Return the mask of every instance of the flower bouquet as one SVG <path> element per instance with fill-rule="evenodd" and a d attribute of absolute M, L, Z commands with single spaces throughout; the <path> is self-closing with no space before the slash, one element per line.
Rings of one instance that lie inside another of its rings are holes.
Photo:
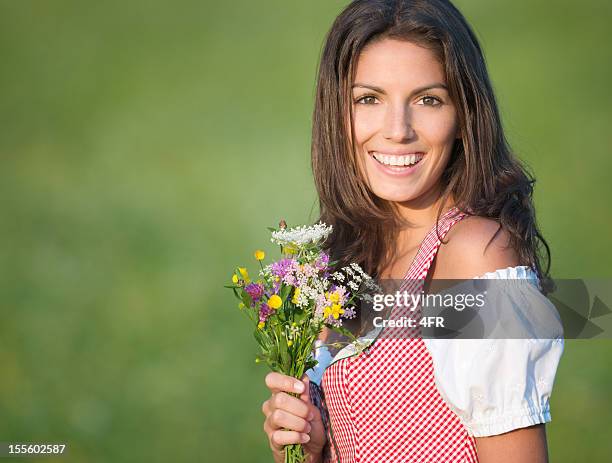
<path fill-rule="evenodd" d="M 368 290 L 376 286 L 371 278 L 355 263 L 332 272 L 335 262 L 330 262 L 330 257 L 321 248 L 323 242 L 332 231 L 332 227 L 320 222 L 314 225 L 288 229 L 282 220 L 278 229 L 270 228 L 272 242 L 280 246 L 281 259 L 264 266 L 265 253 L 259 249 L 253 254 L 260 266 L 257 281 L 252 281 L 246 268 L 238 267 L 232 277 L 232 285 L 228 285 L 240 301 L 239 308 L 248 315 L 253 325 L 255 338 L 261 348 L 261 352 L 254 361 L 265 363 L 274 371 L 300 379 L 308 369 L 315 367 L 317 363 L 312 354 L 315 342 L 325 326 L 346 336 L 353 342 L 358 341 L 351 332 L 342 326 L 342 320 L 356 317 L 354 304 L 358 299 L 367 298 Z M 285 446 L 285 463 L 300 463 L 305 460 L 301 443 Z"/>

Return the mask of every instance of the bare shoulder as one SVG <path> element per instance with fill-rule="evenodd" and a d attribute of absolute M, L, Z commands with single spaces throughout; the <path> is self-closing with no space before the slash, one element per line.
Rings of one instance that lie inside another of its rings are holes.
<path fill-rule="evenodd" d="M 520 265 L 518 257 L 515 250 L 509 246 L 509 233 L 496 220 L 483 217 L 471 216 L 463 219 L 452 226 L 441 245 L 436 258 L 434 278 L 441 279 L 453 279 L 472 278 L 497 269 Z"/>

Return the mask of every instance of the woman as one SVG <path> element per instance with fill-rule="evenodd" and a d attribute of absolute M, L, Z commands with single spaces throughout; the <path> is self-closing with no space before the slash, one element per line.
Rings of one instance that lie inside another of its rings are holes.
<path fill-rule="evenodd" d="M 532 280 L 540 298 L 549 289 L 550 249 L 538 230 L 531 198 L 533 181 L 508 148 L 479 42 L 459 11 L 447 0 L 358 0 L 351 3 L 335 21 L 327 37 L 319 69 L 313 125 L 312 163 L 323 221 L 335 226 L 327 247 L 340 266 L 355 261 L 375 277 L 411 281 L 424 280 L 427 288 L 433 280 L 485 278 Z M 275 461 L 283 461 L 283 445 L 302 442 L 310 462 L 325 461 L 360 462 L 385 461 L 539 463 L 548 461 L 544 422 L 550 421 L 549 399 L 564 340 L 560 337 L 553 340 L 499 340 L 484 353 L 480 342 L 439 344 L 418 339 L 385 339 L 374 343 L 367 355 L 337 355 L 333 362 L 320 356 L 318 371 L 312 371 L 300 381 L 272 372 L 265 379 L 273 395 L 263 403 L 264 425 Z M 500 313 L 518 308 L 510 292 L 500 307 Z M 468 359 L 467 368 L 462 370 L 452 363 Z M 545 249 L 548 262 L 545 270 L 539 259 Z M 288 393 L 302 393 L 299 399 Z"/>

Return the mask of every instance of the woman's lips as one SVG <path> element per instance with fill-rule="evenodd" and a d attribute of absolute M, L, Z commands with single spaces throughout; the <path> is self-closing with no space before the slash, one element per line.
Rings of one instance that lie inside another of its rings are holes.
<path fill-rule="evenodd" d="M 417 170 L 422 163 L 426 153 L 420 152 L 407 153 L 403 155 L 392 155 L 381 152 L 371 151 L 369 153 L 370 157 L 380 171 L 388 175 L 397 177 L 401 177 L 410 175 Z M 411 164 L 409 165 L 402 165 L 404 164 Z"/>

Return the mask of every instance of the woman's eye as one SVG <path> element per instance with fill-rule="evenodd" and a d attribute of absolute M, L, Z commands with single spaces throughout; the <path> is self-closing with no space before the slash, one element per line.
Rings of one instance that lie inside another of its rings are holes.
<path fill-rule="evenodd" d="M 423 96 L 420 101 L 424 101 L 423 105 L 428 106 L 437 106 L 443 103 L 437 98 L 432 96 Z"/>
<path fill-rule="evenodd" d="M 423 105 L 428 106 L 437 106 L 442 104 L 441 100 L 436 97 L 432 96 L 424 96 L 418 101 L 423 101 Z M 360 104 L 369 105 L 376 104 L 377 97 L 370 95 L 365 95 L 355 100 L 355 103 Z"/>
<path fill-rule="evenodd" d="M 374 102 L 376 99 L 376 97 L 369 95 L 358 98 L 359 99 L 355 100 L 355 103 L 362 104 L 374 104 Z"/>

